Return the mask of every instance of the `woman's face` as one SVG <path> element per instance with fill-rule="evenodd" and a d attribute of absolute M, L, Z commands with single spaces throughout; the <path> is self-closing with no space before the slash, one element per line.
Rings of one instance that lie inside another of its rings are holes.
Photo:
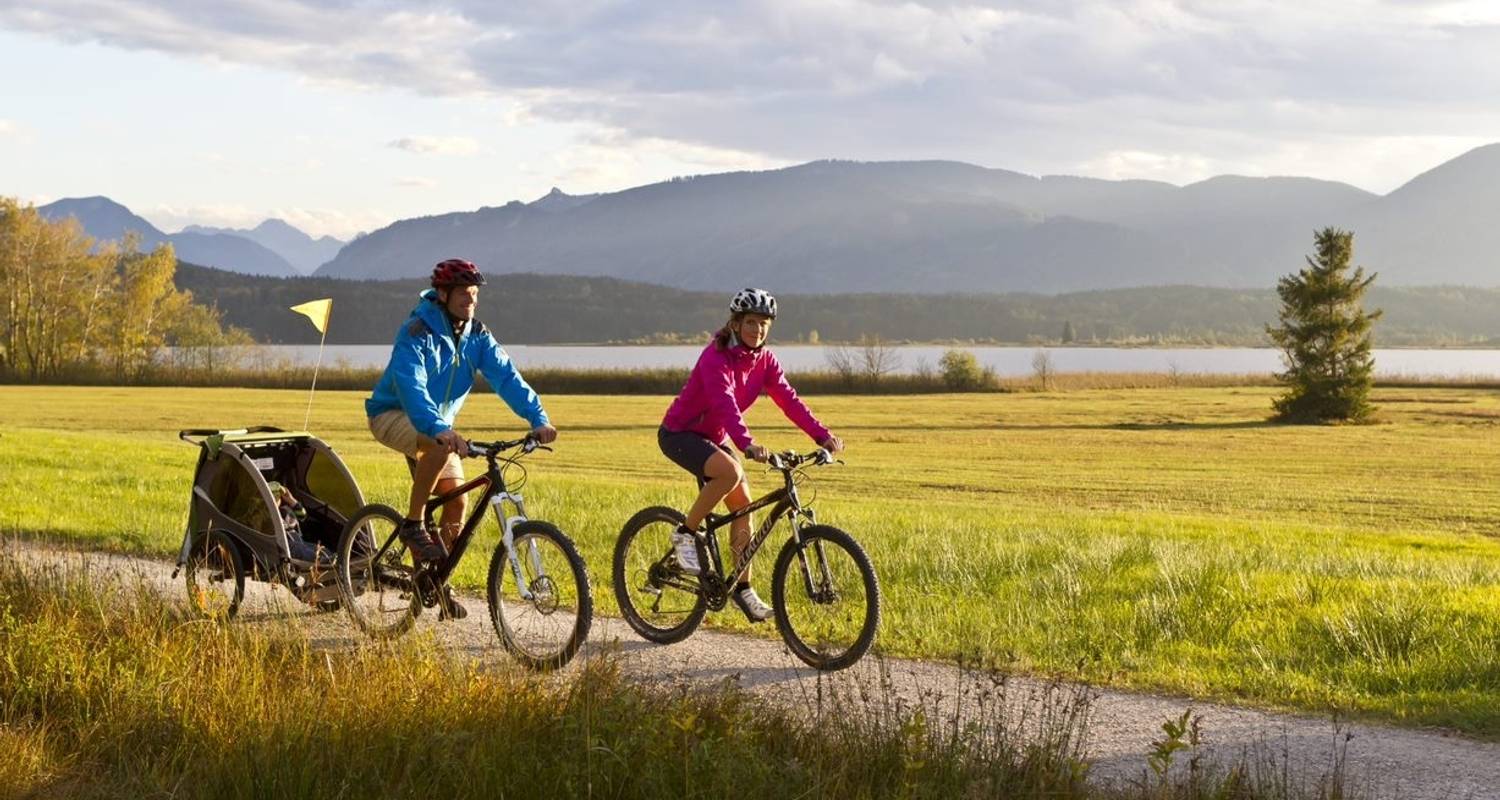
<path fill-rule="evenodd" d="M 757 314 L 746 314 L 740 321 L 736 333 L 741 342 L 751 349 L 762 346 L 768 338 L 772 323 L 772 318 Z"/>

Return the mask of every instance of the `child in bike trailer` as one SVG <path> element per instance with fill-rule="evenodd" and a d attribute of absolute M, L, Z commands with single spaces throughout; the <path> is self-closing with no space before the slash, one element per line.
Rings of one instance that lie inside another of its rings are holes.
<path fill-rule="evenodd" d="M 422 509 L 431 494 L 447 494 L 464 482 L 460 458 L 468 454 L 467 441 L 453 429 L 455 418 L 472 387 L 477 370 L 511 410 L 530 424 L 532 437 L 544 445 L 557 437 L 540 400 L 487 328 L 474 317 L 480 288 L 486 281 L 473 263 L 451 258 L 434 266 L 430 286 L 396 334 L 390 362 L 365 405 L 371 432 L 379 442 L 407 456 L 413 479 L 406 517 L 397 534 L 418 560 L 435 561 L 445 558 L 462 525 L 466 499 L 460 496 L 443 506 L 439 531 L 426 530 Z M 450 589 L 444 613 L 461 619 L 467 612 L 453 600 Z"/>
<path fill-rule="evenodd" d="M 303 536 L 301 529 L 301 522 L 306 519 L 307 513 L 304 507 L 287 488 L 277 481 L 268 481 L 267 485 L 273 498 L 276 502 L 286 535 L 289 553 L 295 558 L 305 561 L 310 561 L 319 566 L 332 566 L 332 553 L 317 543 L 307 541 Z"/>
<path fill-rule="evenodd" d="M 729 303 L 730 319 L 703 351 L 686 384 L 665 415 L 657 436 L 660 448 L 669 459 L 698 478 L 702 488 L 685 521 L 672 536 L 677 560 L 685 573 L 696 575 L 701 573 L 702 536 L 698 528 L 721 499 L 732 512 L 752 501 L 745 473 L 728 442 L 755 461 L 765 462 L 771 453 L 753 440 L 742 416 L 764 390 L 787 417 L 819 445 L 833 453 L 842 450 L 842 442 L 815 418 L 787 381 L 777 358 L 764 346 L 777 311 L 776 299 L 765 290 L 748 288 L 737 293 Z M 761 622 L 772 616 L 772 609 L 750 588 L 748 568 L 730 596 L 751 622 Z M 750 539 L 751 523 L 748 515 L 731 523 L 731 545 L 737 566 Z"/>

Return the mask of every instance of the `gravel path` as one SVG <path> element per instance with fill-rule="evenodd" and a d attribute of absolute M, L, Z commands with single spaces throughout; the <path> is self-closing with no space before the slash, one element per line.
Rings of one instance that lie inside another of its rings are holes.
<path fill-rule="evenodd" d="M 1375 796 L 1416 800 L 1448 798 L 1500 798 L 1500 744 L 1480 742 L 1446 732 L 1353 723 L 1336 730 L 1328 719 L 1195 702 L 1187 698 L 1147 695 L 1054 684 L 1032 678 L 1006 678 L 1003 692 L 1012 708 L 1042 705 L 1075 695 L 1090 697 L 1087 751 L 1094 765 L 1092 774 L 1105 782 L 1138 779 L 1146 768 L 1145 756 L 1165 720 L 1178 718 L 1189 706 L 1200 715 L 1209 756 L 1241 757 L 1247 747 L 1261 747 L 1259 758 L 1273 758 L 1279 771 L 1284 761 L 1306 783 L 1328 773 L 1336 747 L 1346 747 L 1346 771 L 1355 787 Z M 803 666 L 776 640 L 701 630 L 683 643 L 663 648 L 643 642 L 618 618 L 596 616 L 583 658 L 607 652 L 618 658 L 625 672 L 642 680 L 709 684 L 727 680 L 779 700 L 817 697 L 821 691 L 876 692 L 909 704 L 920 703 L 949 710 L 937 719 L 950 718 L 955 707 L 973 708 L 980 693 L 996 689 L 991 676 L 972 674 L 950 664 L 869 657 L 847 671 L 821 676 Z M 250 581 L 241 613 L 242 624 L 299 624 L 319 646 L 352 647 L 364 642 L 344 614 L 311 614 L 282 589 Z M 170 580 L 172 564 L 160 560 L 64 550 L 14 541 L 0 550 L 32 564 L 78 567 L 154 584 L 173 596 L 182 592 L 182 582 Z M 417 625 L 453 651 L 487 661 L 509 663 L 489 623 L 482 597 L 461 595 L 471 614 L 460 622 L 435 622 L 435 614 L 424 614 Z"/>

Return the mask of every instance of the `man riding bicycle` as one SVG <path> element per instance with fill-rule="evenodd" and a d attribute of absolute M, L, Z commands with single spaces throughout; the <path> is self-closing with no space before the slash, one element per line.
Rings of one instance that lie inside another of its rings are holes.
<path fill-rule="evenodd" d="M 374 439 L 406 456 L 413 480 L 407 513 L 399 531 L 400 538 L 418 560 L 442 560 L 462 527 L 466 502 L 461 495 L 443 506 L 439 530 L 429 530 L 423 522 L 423 508 L 430 495 L 451 492 L 463 483 L 462 457 L 468 454 L 467 441 L 453 429 L 454 420 L 472 387 L 476 369 L 514 413 L 528 421 L 532 436 L 545 445 L 557 436 L 540 401 L 488 329 L 474 317 L 480 287 L 486 282 L 474 263 L 453 258 L 435 265 L 430 285 L 396 335 L 390 362 L 365 404 Z M 450 596 L 448 605 L 458 619 L 467 614 Z"/>

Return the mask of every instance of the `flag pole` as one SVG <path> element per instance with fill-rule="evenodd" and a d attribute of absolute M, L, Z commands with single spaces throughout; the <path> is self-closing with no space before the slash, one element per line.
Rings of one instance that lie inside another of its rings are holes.
<path fill-rule="evenodd" d="M 306 316 L 320 332 L 320 342 L 309 394 L 309 399 L 303 429 L 307 429 L 310 422 L 310 414 L 318 376 L 324 351 L 328 323 L 331 316 L 332 298 L 325 298 L 299 304 L 289 308 L 294 312 Z"/>
<path fill-rule="evenodd" d="M 309 399 L 305 416 L 303 430 L 307 432 L 310 421 L 310 414 L 315 391 L 317 378 L 320 367 L 326 339 L 326 324 L 320 336 L 320 341 L 318 353 L 309 394 Z"/>

